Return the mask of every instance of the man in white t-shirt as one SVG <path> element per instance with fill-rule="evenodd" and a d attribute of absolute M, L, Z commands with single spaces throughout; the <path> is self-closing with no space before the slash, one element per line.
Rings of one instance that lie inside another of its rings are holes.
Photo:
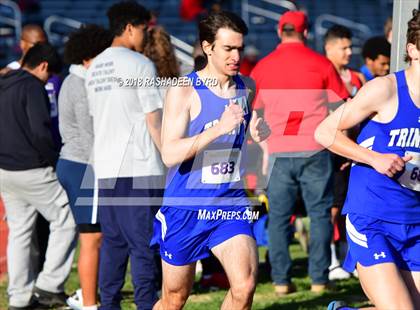
<path fill-rule="evenodd" d="M 149 247 L 152 231 L 153 218 L 159 207 L 163 187 L 162 182 L 164 171 L 159 152 L 160 147 L 161 117 L 162 100 L 157 88 L 149 85 L 145 88 L 141 84 L 142 79 L 152 79 L 156 76 L 154 64 L 139 52 L 150 16 L 147 10 L 135 2 L 121 2 L 112 6 L 107 13 L 114 38 L 112 45 L 95 58 L 87 72 L 86 83 L 90 111 L 94 124 L 94 164 L 95 174 L 98 180 L 99 215 L 103 236 L 99 274 L 99 284 L 101 299 L 101 309 L 119 309 L 121 298 L 120 290 L 123 286 L 128 258 L 130 258 L 132 278 L 134 289 L 134 301 L 139 309 L 151 309 L 157 300 L 157 267 L 154 261 L 154 253 Z"/>

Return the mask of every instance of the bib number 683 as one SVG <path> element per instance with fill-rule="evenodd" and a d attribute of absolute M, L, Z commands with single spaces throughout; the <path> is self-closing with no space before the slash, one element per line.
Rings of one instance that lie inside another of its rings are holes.
<path fill-rule="evenodd" d="M 235 163 L 234 161 L 229 161 L 231 162 L 217 162 L 212 164 L 211 167 L 211 173 L 214 175 L 220 175 L 220 174 L 224 175 L 234 173 Z"/>

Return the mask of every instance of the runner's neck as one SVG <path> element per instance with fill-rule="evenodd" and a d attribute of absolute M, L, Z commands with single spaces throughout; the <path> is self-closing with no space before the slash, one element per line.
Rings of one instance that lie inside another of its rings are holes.
<path fill-rule="evenodd" d="M 235 85 L 235 83 L 232 77 L 219 72 L 214 68 L 210 66 L 206 66 L 203 70 L 201 70 L 199 74 L 200 78 L 211 79 L 217 79 L 218 81 L 217 85 L 214 88 L 223 92 L 228 91 L 231 87 Z"/>

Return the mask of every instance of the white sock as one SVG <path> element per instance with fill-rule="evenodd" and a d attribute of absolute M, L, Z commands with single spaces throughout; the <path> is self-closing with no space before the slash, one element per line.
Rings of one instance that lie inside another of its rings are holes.
<path fill-rule="evenodd" d="M 84 306 L 83 305 L 82 310 L 98 310 L 98 306 L 97 305 L 93 305 L 91 306 Z"/>
<path fill-rule="evenodd" d="M 332 243 L 330 244 L 331 250 L 331 262 L 330 269 L 334 268 L 340 265 L 340 264 L 337 257 L 336 248 L 334 243 Z"/>

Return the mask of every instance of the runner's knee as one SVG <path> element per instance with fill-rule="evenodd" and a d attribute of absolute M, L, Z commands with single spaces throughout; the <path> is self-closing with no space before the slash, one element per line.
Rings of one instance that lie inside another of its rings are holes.
<path fill-rule="evenodd" d="M 256 287 L 256 282 L 255 278 L 251 275 L 250 274 L 247 278 L 240 281 L 237 281 L 237 283 L 232 283 L 231 286 L 231 293 L 235 301 L 236 300 L 245 302 L 247 301 L 252 297 Z"/>
<path fill-rule="evenodd" d="M 175 310 L 182 309 L 185 304 L 187 300 L 189 295 L 189 291 L 184 288 L 183 288 L 179 290 L 170 290 L 166 289 L 165 288 L 162 302 L 163 306 L 163 309 L 168 310 Z"/>

